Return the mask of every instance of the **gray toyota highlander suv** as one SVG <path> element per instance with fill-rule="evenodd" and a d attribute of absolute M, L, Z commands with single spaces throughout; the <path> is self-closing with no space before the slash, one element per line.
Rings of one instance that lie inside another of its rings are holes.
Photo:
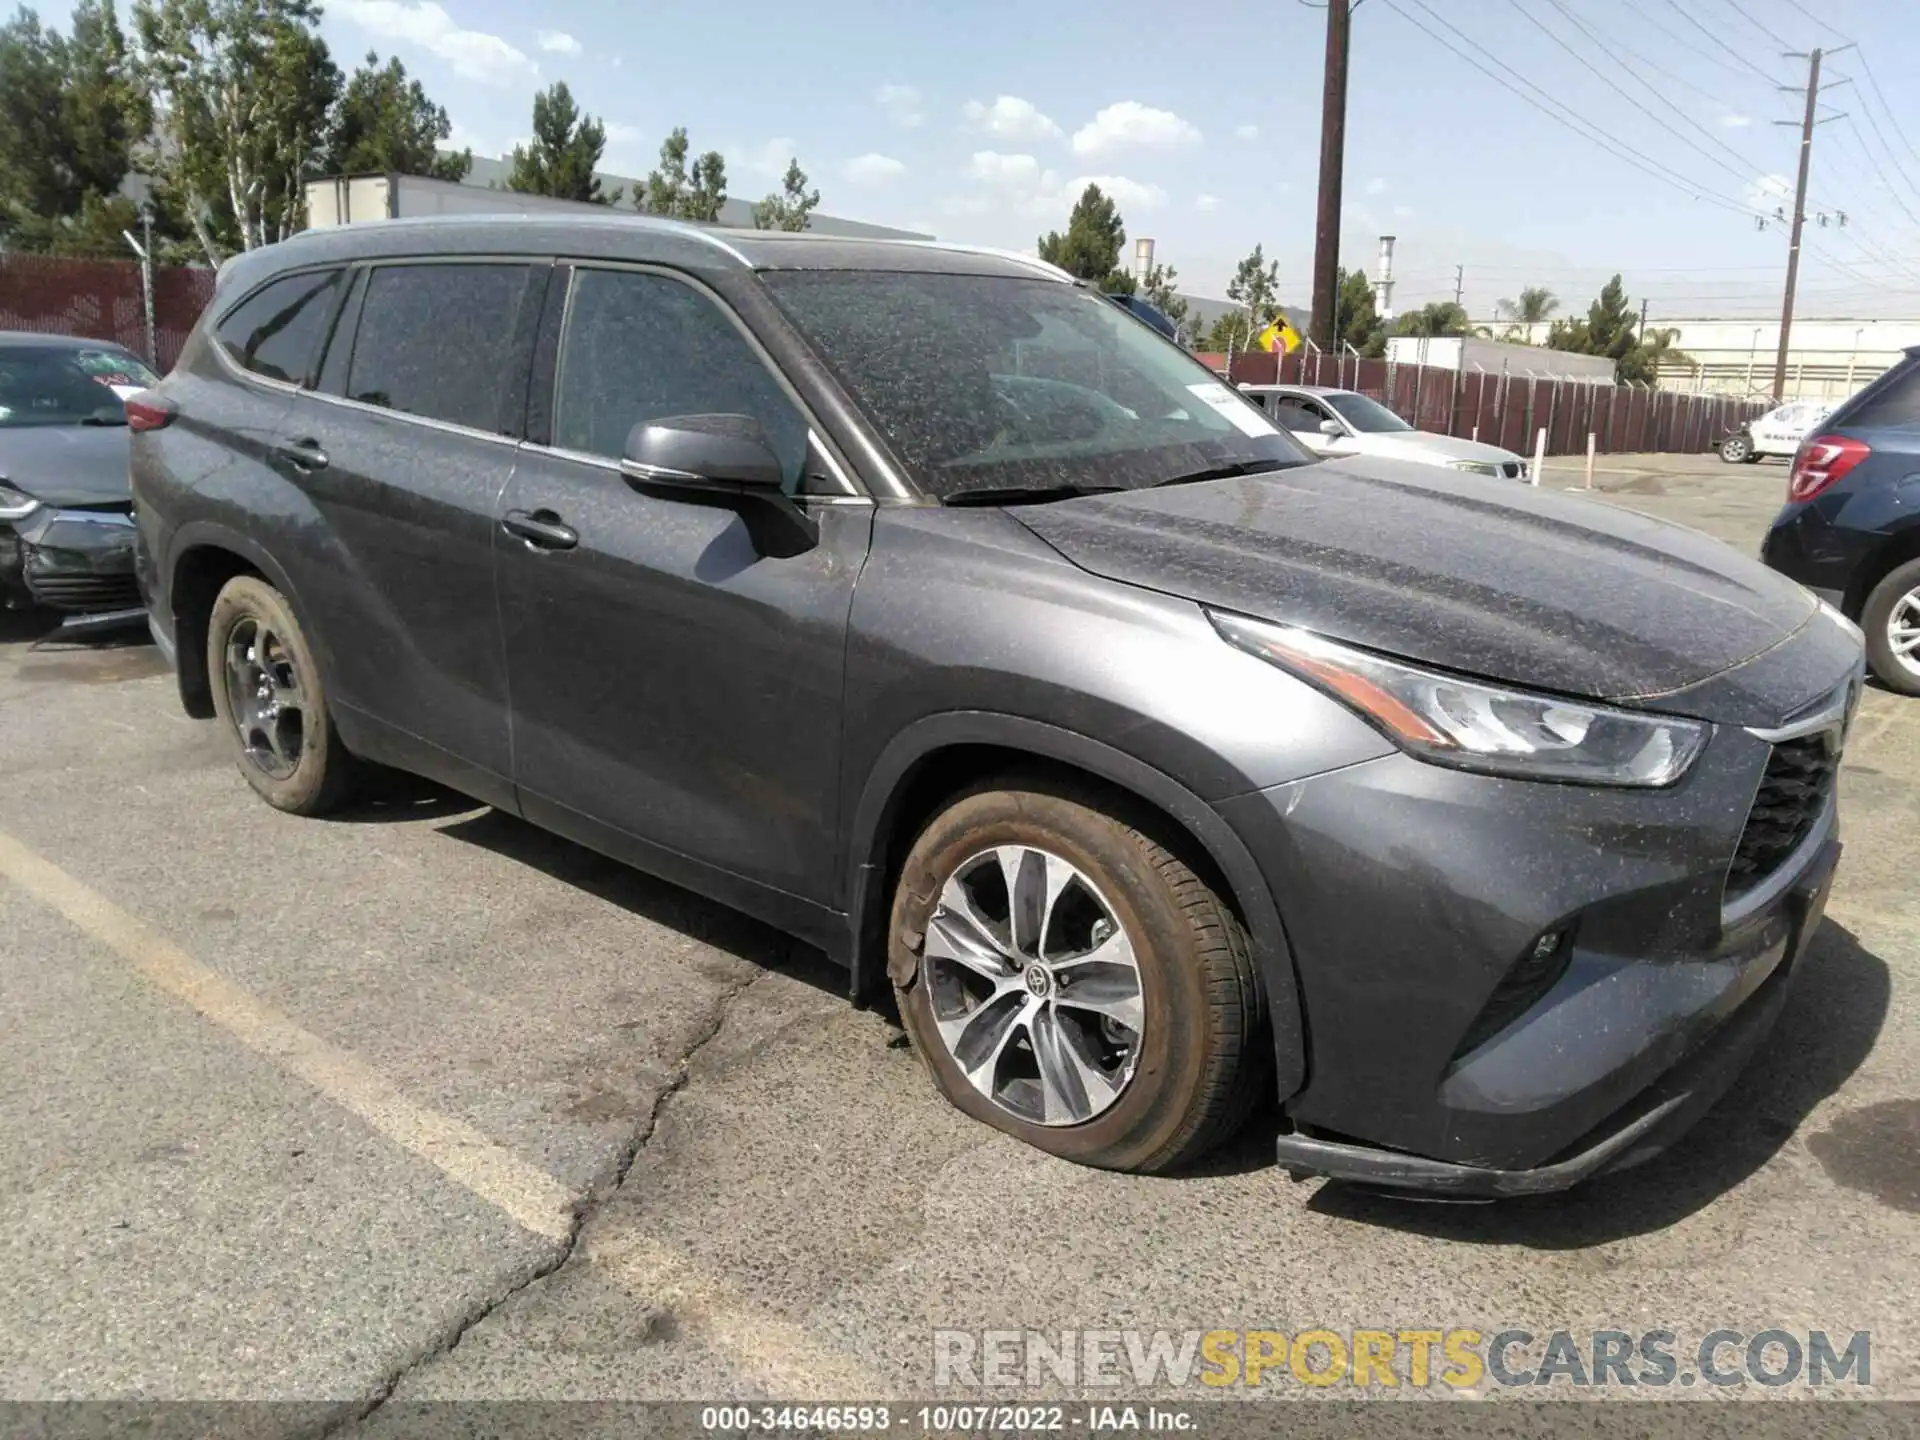
<path fill-rule="evenodd" d="M 463 218 L 318 231 L 235 259 L 173 373 L 130 405 L 142 587 L 189 714 L 219 718 L 249 784 L 280 809 L 316 815 L 347 800 L 363 761 L 411 770 L 783 927 L 846 965 L 856 998 L 887 981 L 934 1085 L 969 1115 L 1051 1152 L 1094 1165 L 1158 1172 L 1202 1154 L 1257 1105 L 1281 1109 L 1280 1159 L 1295 1171 L 1468 1196 L 1554 1189 L 1652 1155 L 1723 1091 L 1779 1011 L 1838 860 L 1835 772 L 1862 675 L 1859 633 L 1799 587 L 1699 534 L 1582 500 L 1380 459 L 1319 463 L 1173 343 L 1040 261 L 949 246 L 703 230 L 634 218 Z"/>

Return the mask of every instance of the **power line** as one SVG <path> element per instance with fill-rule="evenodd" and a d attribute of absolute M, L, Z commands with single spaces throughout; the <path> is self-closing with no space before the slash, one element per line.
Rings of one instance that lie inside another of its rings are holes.
<path fill-rule="evenodd" d="M 1634 0 L 1620 0 L 1624 4 L 1651 27 L 1683 50 L 1737 75 L 1739 71 L 1735 66 L 1722 58 L 1700 48 L 1663 24 Z M 1770 88 L 1776 83 L 1772 77 L 1763 74 Z M 1741 57 L 1735 56 L 1749 70 L 1755 69 Z"/>
<path fill-rule="evenodd" d="M 1641 171 L 1700 200 L 1748 217 L 1753 213 L 1748 207 L 1717 193 L 1631 147 L 1606 135 L 1511 67 L 1489 54 L 1488 59 L 1546 99 L 1546 104 L 1521 91 L 1473 55 L 1453 44 L 1403 8 L 1399 0 L 1382 0 L 1393 11 L 1449 51 L 1531 106 Z M 1462 31 L 1437 15 L 1420 0 L 1410 0 L 1468 44 L 1474 44 Z"/>
<path fill-rule="evenodd" d="M 1755 65 L 1738 51 L 1729 46 L 1718 36 L 1701 23 L 1696 17 L 1689 13 L 1675 0 L 1665 0 L 1666 5 L 1718 48 L 1724 51 L 1740 65 L 1772 84 L 1778 83 L 1772 75 Z"/>
<path fill-rule="evenodd" d="M 1723 0 L 1727 5 L 1770 41 L 1785 50 L 1790 51 L 1795 48 L 1793 42 L 1784 39 L 1769 29 L 1735 0 Z"/>
<path fill-rule="evenodd" d="M 1730 164 L 1681 134 L 1674 137 L 1744 183 L 1761 168 L 1714 136 L 1675 104 L 1661 91 L 1641 76 L 1558 0 L 1546 0 L 1549 4 L 1584 35 L 1636 83 L 1684 124 L 1693 128 L 1733 158 L 1736 164 Z M 1597 68 L 1536 16 L 1522 6 L 1519 0 L 1509 0 L 1510 4 L 1592 74 L 1610 84 Z"/>
<path fill-rule="evenodd" d="M 1920 155 L 1898 122 L 1897 116 L 1886 99 L 1874 75 L 1863 50 L 1858 55 L 1859 63 L 1872 91 L 1903 144 L 1910 154 Z M 1906 173 L 1903 163 L 1898 166 L 1905 177 Z M 1911 178 L 1907 177 L 1912 185 Z"/>

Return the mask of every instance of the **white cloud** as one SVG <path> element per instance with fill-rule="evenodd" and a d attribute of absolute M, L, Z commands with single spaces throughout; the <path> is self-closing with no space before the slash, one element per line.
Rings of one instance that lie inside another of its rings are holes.
<path fill-rule="evenodd" d="M 1195 201 L 1195 208 L 1202 212 L 1211 212 L 1219 209 L 1223 202 L 1220 197 L 1210 194 L 1200 194 Z"/>
<path fill-rule="evenodd" d="M 1741 113 L 1733 112 L 1722 116 L 1719 123 L 1726 128 L 1745 128 L 1752 124 L 1751 117 Z"/>
<path fill-rule="evenodd" d="M 1011 154 L 988 150 L 974 152 L 964 173 L 970 178 L 994 185 L 1018 188 L 1030 188 L 1038 184 L 1042 173 L 1040 164 L 1033 155 L 1021 153 Z"/>
<path fill-rule="evenodd" d="M 1167 193 L 1158 186 L 1117 175 L 1080 175 L 1064 180 L 1057 170 L 1043 169 L 1032 155 L 983 151 L 974 153 L 964 173 L 977 187 L 948 197 L 940 205 L 945 214 L 957 216 L 1020 213 L 1061 226 L 1087 186 L 1095 183 L 1129 216 L 1165 206 Z"/>
<path fill-rule="evenodd" d="M 1202 135 L 1195 126 L 1173 113 L 1128 100 L 1105 107 L 1089 123 L 1074 134 L 1071 144 L 1076 155 L 1091 157 L 1129 146 L 1156 149 L 1173 149 L 1197 143 Z"/>
<path fill-rule="evenodd" d="M 334 18 L 344 18 L 385 39 L 415 45 L 443 59 L 460 77 L 501 85 L 523 82 L 538 74 L 538 67 L 526 54 L 495 34 L 461 28 L 444 8 L 433 0 L 329 0 L 328 11 Z"/>
<path fill-rule="evenodd" d="M 1406 205 L 1395 205 L 1393 208 L 1394 217 L 1403 219 L 1412 217 L 1416 213 L 1414 207 Z"/>
<path fill-rule="evenodd" d="M 971 99 L 963 107 L 963 116 L 969 127 L 1002 139 L 1015 141 L 1059 138 L 1063 132 L 1058 124 L 1040 111 L 1028 100 L 1001 94 L 990 105 Z"/>
<path fill-rule="evenodd" d="M 847 161 L 842 168 L 842 176 L 848 183 L 866 187 L 879 187 L 890 183 L 904 174 L 907 168 L 900 160 L 877 153 L 867 153 Z"/>
<path fill-rule="evenodd" d="M 875 101 L 894 123 L 910 128 L 921 125 L 925 118 L 920 92 L 914 86 L 892 83 L 880 85 L 875 94 Z"/>
<path fill-rule="evenodd" d="M 1382 177 L 1376 177 L 1369 180 L 1365 186 L 1365 193 L 1369 195 L 1381 195 L 1388 189 L 1388 182 Z"/>
<path fill-rule="evenodd" d="M 644 139 L 644 133 L 640 127 L 610 121 L 603 122 L 604 134 L 609 141 L 617 143 L 631 143 Z"/>
<path fill-rule="evenodd" d="M 1237 126 L 1234 132 L 1235 137 L 1242 140 L 1253 140 L 1259 138 L 1259 128 L 1256 124 L 1248 123 Z"/>
<path fill-rule="evenodd" d="M 537 42 L 542 51 L 570 56 L 579 56 L 583 49 L 579 41 L 566 32 L 541 30 L 537 34 Z"/>
<path fill-rule="evenodd" d="M 1157 184 L 1147 184 L 1142 180 L 1130 180 L 1124 175 L 1075 175 L 1059 193 L 1070 206 L 1090 184 L 1098 184 L 1124 212 L 1140 209 L 1158 209 L 1167 203 L 1167 193 Z"/>
<path fill-rule="evenodd" d="M 775 137 L 758 146 L 750 147 L 735 144 L 727 147 L 722 151 L 730 174 L 739 173 L 776 178 L 783 176 L 790 161 L 796 154 L 794 141 L 789 137 Z"/>

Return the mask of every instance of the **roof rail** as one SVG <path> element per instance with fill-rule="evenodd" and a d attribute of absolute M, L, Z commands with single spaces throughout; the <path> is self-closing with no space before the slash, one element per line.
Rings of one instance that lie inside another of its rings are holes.
<path fill-rule="evenodd" d="M 1072 284 L 1079 283 L 1078 279 L 1063 269 L 1034 255 L 1005 248 L 931 240 L 898 242 L 954 251 L 992 256 L 1021 263 L 1050 277 Z"/>

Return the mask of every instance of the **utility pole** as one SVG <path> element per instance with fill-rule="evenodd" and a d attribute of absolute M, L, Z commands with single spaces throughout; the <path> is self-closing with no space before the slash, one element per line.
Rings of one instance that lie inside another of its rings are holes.
<path fill-rule="evenodd" d="M 1456 265 L 1456 281 L 1454 289 L 1454 302 L 1456 306 L 1463 306 L 1464 282 L 1464 265 Z"/>
<path fill-rule="evenodd" d="M 1334 318 L 1338 277 L 1350 23 L 1350 0 L 1328 0 L 1320 163 L 1310 334 L 1313 343 L 1324 352 L 1335 347 Z"/>
<path fill-rule="evenodd" d="M 1783 399 L 1806 201 L 1812 140 L 1816 118 L 1822 50 L 1814 48 L 1809 55 L 1809 77 L 1806 89 L 1794 208 L 1792 215 L 1782 314 L 1771 394 L 1773 402 L 1778 405 Z"/>
<path fill-rule="evenodd" d="M 1637 340 L 1642 344 L 1646 343 L 1646 337 L 1649 302 L 1647 298 L 1643 297 L 1640 313 L 1640 320 Z"/>

